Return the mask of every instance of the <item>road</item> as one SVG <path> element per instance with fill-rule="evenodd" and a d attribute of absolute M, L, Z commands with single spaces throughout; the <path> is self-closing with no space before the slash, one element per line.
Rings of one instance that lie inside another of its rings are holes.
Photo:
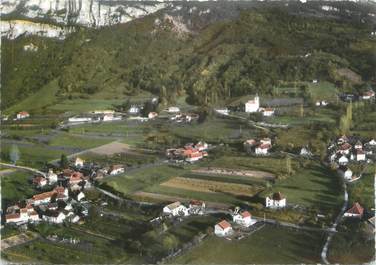
<path fill-rule="evenodd" d="M 343 180 L 344 198 L 344 203 L 339 214 L 336 219 L 331 228 L 332 232 L 336 231 L 337 224 L 338 225 L 341 221 L 344 213 L 348 207 L 348 197 L 347 186 L 345 182 Z M 330 264 L 330 263 L 327 259 L 327 254 L 329 247 L 331 241 L 333 236 L 333 233 L 330 233 L 327 238 L 322 250 L 321 255 L 322 261 L 326 264 Z"/>
<path fill-rule="evenodd" d="M 32 172 L 43 176 L 46 177 L 46 173 L 43 172 L 36 169 L 24 166 L 19 166 L 11 164 L 0 162 L 0 165 L 8 167 L 13 168 L 24 170 L 30 171 Z"/>

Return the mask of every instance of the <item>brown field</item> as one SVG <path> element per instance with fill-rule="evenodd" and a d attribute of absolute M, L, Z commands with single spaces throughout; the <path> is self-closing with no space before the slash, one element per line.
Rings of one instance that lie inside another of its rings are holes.
<path fill-rule="evenodd" d="M 189 203 L 190 201 L 196 199 L 194 198 L 185 198 L 176 196 L 172 196 L 168 195 L 155 193 L 140 191 L 139 191 L 132 194 L 132 198 L 137 200 L 139 201 L 152 202 L 156 202 L 161 203 L 159 202 L 167 203 L 171 203 L 177 201 L 179 201 L 183 203 Z M 231 205 L 229 204 L 213 202 L 209 202 L 205 201 L 205 202 L 208 207 L 220 209 L 228 209 Z"/>
<path fill-rule="evenodd" d="M 221 168 L 213 168 L 209 167 L 211 168 L 201 168 L 194 170 L 192 170 L 192 172 L 197 173 L 209 174 L 214 175 L 223 175 L 240 176 L 245 177 L 262 179 L 269 180 L 275 179 L 275 175 L 271 173 L 262 171 L 246 170 L 240 170 Z"/>
<path fill-rule="evenodd" d="M 205 180 L 188 178 L 180 177 L 176 177 L 162 183 L 161 186 L 176 188 L 195 191 L 202 192 L 215 193 L 217 192 L 234 194 L 235 195 L 239 195 L 252 196 L 264 189 L 260 186 L 253 186 L 241 184 L 229 183 L 214 181 Z"/>

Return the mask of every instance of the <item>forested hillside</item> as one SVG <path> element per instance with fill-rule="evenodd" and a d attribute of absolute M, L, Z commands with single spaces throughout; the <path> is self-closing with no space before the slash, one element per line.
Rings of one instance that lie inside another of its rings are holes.
<path fill-rule="evenodd" d="M 146 90 L 162 97 L 162 102 L 173 102 L 176 96 L 185 91 L 189 96 L 190 103 L 204 105 L 216 104 L 218 100 L 257 92 L 273 94 L 273 87 L 283 82 L 318 79 L 332 81 L 343 91 L 363 88 L 376 80 L 376 37 L 372 36 L 373 25 L 357 20 L 345 20 L 329 17 L 317 17 L 292 14 L 281 8 L 243 9 L 236 19 L 217 21 L 193 31 L 184 25 L 185 21 L 176 17 L 167 15 L 161 10 L 151 15 L 126 23 L 98 29 L 79 28 L 63 41 L 37 37 L 20 37 L 14 40 L 2 40 L 2 109 L 6 109 L 20 100 L 31 95 L 52 81 L 57 81 L 58 87 L 56 96 L 52 101 L 62 98 L 89 97 L 120 98 Z M 38 47 L 37 51 L 24 51 L 24 46 L 31 43 Z M 342 72 L 360 75 L 363 81 L 356 81 Z"/>

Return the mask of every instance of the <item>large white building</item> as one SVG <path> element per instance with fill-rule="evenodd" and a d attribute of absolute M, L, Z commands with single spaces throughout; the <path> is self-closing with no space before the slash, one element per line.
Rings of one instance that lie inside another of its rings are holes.
<path fill-rule="evenodd" d="M 255 100 L 249 100 L 249 101 L 245 103 L 245 112 L 251 113 L 256 112 L 259 110 L 260 106 L 260 100 L 257 94 L 254 99 Z"/>

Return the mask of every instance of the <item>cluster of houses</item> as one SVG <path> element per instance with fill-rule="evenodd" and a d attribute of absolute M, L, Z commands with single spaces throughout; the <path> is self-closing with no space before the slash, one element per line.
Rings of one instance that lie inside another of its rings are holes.
<path fill-rule="evenodd" d="M 358 179 L 360 176 L 354 176 L 353 173 L 349 167 L 349 163 L 358 163 L 371 162 L 374 158 L 374 153 L 376 150 L 376 140 L 372 139 L 366 142 L 362 142 L 359 138 L 355 137 L 348 137 L 344 135 L 339 138 L 332 144 L 328 147 L 329 155 L 329 159 L 332 164 L 336 167 L 339 173 L 345 180 L 350 182 Z"/>
<path fill-rule="evenodd" d="M 13 119 L 14 120 L 21 120 L 26 119 L 30 117 L 30 114 L 26 111 L 21 111 L 20 113 L 19 111 Z M 1 115 L 1 119 L 4 121 L 8 121 L 9 120 L 9 116 L 7 115 Z"/>
<path fill-rule="evenodd" d="M 239 208 L 236 208 L 232 215 L 232 222 L 236 225 L 241 227 L 242 228 L 248 228 L 258 222 L 254 219 L 249 211 L 242 211 L 241 212 Z M 232 235 L 234 231 L 234 229 L 231 223 L 226 220 L 221 220 L 219 223 L 215 224 L 214 229 L 214 234 L 220 237 L 224 237 Z"/>
<path fill-rule="evenodd" d="M 106 175 L 114 175 L 123 173 L 125 169 L 123 165 L 113 165 L 107 168 L 98 167 L 98 168 L 88 165 L 82 158 L 76 157 L 73 168 L 68 168 L 56 174 L 50 169 L 47 174 L 34 176 L 32 180 L 33 185 L 38 189 L 45 191 L 34 195 L 25 201 L 7 208 L 4 221 L 8 224 L 14 224 L 19 225 L 43 221 L 50 223 L 55 223 L 59 224 L 65 221 L 75 223 L 81 220 L 89 214 L 89 204 L 85 199 L 84 190 L 92 187 L 92 181 L 98 180 Z"/>
<path fill-rule="evenodd" d="M 170 117 L 170 121 L 173 121 L 177 123 L 189 123 L 193 121 L 197 121 L 199 119 L 199 115 L 195 113 L 181 113 L 179 112 Z"/>
<path fill-rule="evenodd" d="M 344 213 L 344 217 L 357 218 L 362 218 L 364 213 L 364 208 L 357 202 L 355 202 L 352 207 L 351 207 Z"/>
<path fill-rule="evenodd" d="M 243 144 L 245 151 L 250 154 L 263 155 L 268 155 L 270 150 L 272 146 L 272 143 L 270 138 L 264 138 L 259 140 L 253 139 L 246 140 Z"/>
<path fill-rule="evenodd" d="M 111 110 L 98 110 L 91 112 L 84 115 L 70 117 L 68 120 L 69 123 L 79 123 L 100 122 L 117 121 L 122 120 L 122 115 L 115 113 L 115 111 Z"/>
<path fill-rule="evenodd" d="M 192 215 L 200 215 L 204 214 L 206 205 L 205 206 L 205 202 L 197 200 L 193 200 L 189 202 L 189 206 L 187 208 L 185 205 L 178 201 L 175 202 L 165 206 L 163 209 L 163 214 L 166 215 L 174 217 L 182 217 Z"/>
<path fill-rule="evenodd" d="M 200 141 L 196 144 L 191 143 L 187 144 L 182 148 L 167 149 L 166 152 L 166 156 L 170 159 L 177 161 L 185 161 L 191 163 L 198 161 L 208 156 L 207 149 L 208 151 L 208 144 Z"/>
<path fill-rule="evenodd" d="M 256 95 L 253 100 L 250 100 L 245 103 L 245 112 L 250 113 L 260 112 L 265 116 L 269 117 L 274 115 L 275 111 L 275 109 L 273 108 L 264 108 L 260 107 L 260 99 L 258 95 Z"/>
<path fill-rule="evenodd" d="M 364 92 L 360 94 L 344 93 L 340 95 L 339 96 L 340 99 L 346 102 L 350 102 L 360 100 L 374 100 L 375 98 L 375 93 L 372 89 L 368 89 L 370 90 L 364 91 Z"/>

